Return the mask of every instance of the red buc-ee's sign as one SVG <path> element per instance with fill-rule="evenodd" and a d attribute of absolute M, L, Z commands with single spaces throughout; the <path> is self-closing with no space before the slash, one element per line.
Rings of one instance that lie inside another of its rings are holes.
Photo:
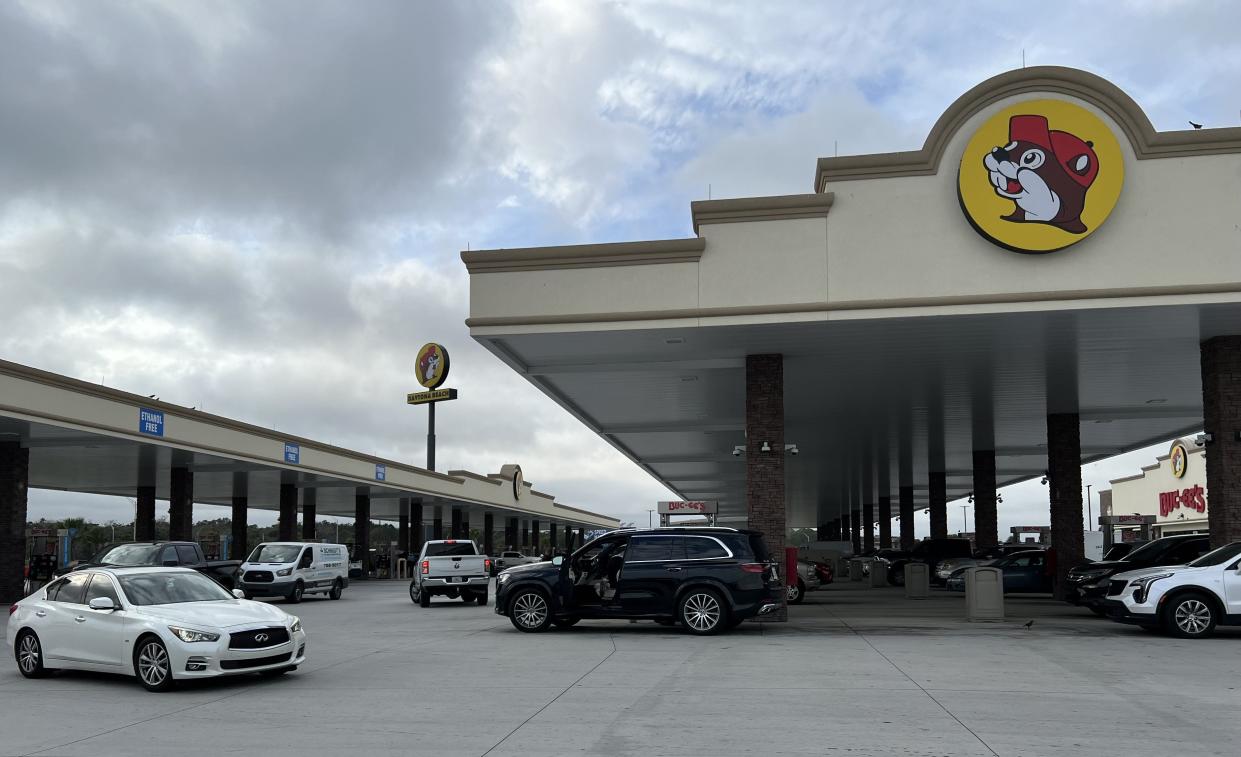
<path fill-rule="evenodd" d="M 1173 510 L 1183 507 L 1194 510 L 1200 513 L 1204 513 L 1206 509 L 1205 490 L 1200 484 L 1186 489 L 1160 493 L 1159 497 L 1160 517 L 1167 517 Z"/>

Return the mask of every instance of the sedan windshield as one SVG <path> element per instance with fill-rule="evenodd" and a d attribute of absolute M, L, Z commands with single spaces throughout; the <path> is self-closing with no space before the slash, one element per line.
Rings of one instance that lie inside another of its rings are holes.
<path fill-rule="evenodd" d="M 122 589 L 131 604 L 140 606 L 226 600 L 234 597 L 213 580 L 197 572 L 176 572 L 146 573 L 118 576 Z"/>
<path fill-rule="evenodd" d="M 121 566 L 138 566 L 151 565 L 155 563 L 155 558 L 159 545 L 143 544 L 126 544 L 113 547 L 102 552 L 94 559 L 95 564 Z"/>
<path fill-rule="evenodd" d="M 1235 542 L 1219 548 L 1208 553 L 1187 564 L 1190 567 L 1202 567 L 1219 565 L 1234 559 L 1241 555 L 1241 542 Z"/>
<path fill-rule="evenodd" d="M 296 560 L 302 549 L 301 545 L 261 544 L 249 556 L 248 561 L 254 563 L 290 563 Z"/>

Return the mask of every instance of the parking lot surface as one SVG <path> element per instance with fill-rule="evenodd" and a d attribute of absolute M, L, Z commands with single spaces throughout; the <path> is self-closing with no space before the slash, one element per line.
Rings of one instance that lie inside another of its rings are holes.
<path fill-rule="evenodd" d="M 338 602 L 314 598 L 286 609 L 301 617 L 309 635 L 308 663 L 283 679 L 238 678 L 189 686 L 164 695 L 145 693 L 133 679 L 78 673 L 25 681 L 9 658 L 0 668 L 0 755 L 320 755 L 757 755 L 1052 756 L 1237 755 L 1241 736 L 1241 633 L 1224 629 L 1217 638 L 1196 642 L 1175 640 L 1100 619 L 1047 598 L 1008 598 L 1006 623 L 966 624 L 963 596 L 936 592 L 930 600 L 905 600 L 899 589 L 873 589 L 842 583 L 809 595 L 787 624 L 747 624 L 717 637 L 693 637 L 650 623 L 585 621 L 575 628 L 535 635 L 521 634 L 490 608 L 439 598 L 426 610 L 411 604 L 403 582 L 355 583 Z"/>

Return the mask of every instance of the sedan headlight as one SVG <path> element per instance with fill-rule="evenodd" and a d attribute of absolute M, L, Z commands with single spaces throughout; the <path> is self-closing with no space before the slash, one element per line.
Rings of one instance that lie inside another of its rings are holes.
<path fill-rule="evenodd" d="M 169 630 L 181 640 L 185 642 L 214 642 L 219 640 L 220 636 L 218 633 L 207 632 L 179 627 L 169 626 Z"/>
<path fill-rule="evenodd" d="M 292 619 L 291 632 L 295 633 L 302 630 L 302 625 L 299 617 L 295 616 L 290 616 Z"/>
<path fill-rule="evenodd" d="M 1171 577 L 1173 573 L 1162 573 L 1150 575 L 1140 577 L 1131 581 L 1129 585 L 1135 588 L 1134 597 L 1134 601 L 1140 604 L 1145 603 L 1149 589 L 1154 582 L 1165 578 Z"/>
<path fill-rule="evenodd" d="M 276 571 L 276 576 L 288 576 L 292 574 L 293 568 L 287 568 Z"/>

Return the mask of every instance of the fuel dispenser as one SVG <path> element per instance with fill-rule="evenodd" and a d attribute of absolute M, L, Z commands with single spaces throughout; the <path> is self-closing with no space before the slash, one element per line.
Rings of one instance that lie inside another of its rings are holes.
<path fill-rule="evenodd" d="M 60 563 L 60 548 L 61 538 L 56 528 L 31 528 L 27 538 L 27 557 L 26 561 L 24 594 L 28 595 L 41 586 L 51 581 Z"/>

